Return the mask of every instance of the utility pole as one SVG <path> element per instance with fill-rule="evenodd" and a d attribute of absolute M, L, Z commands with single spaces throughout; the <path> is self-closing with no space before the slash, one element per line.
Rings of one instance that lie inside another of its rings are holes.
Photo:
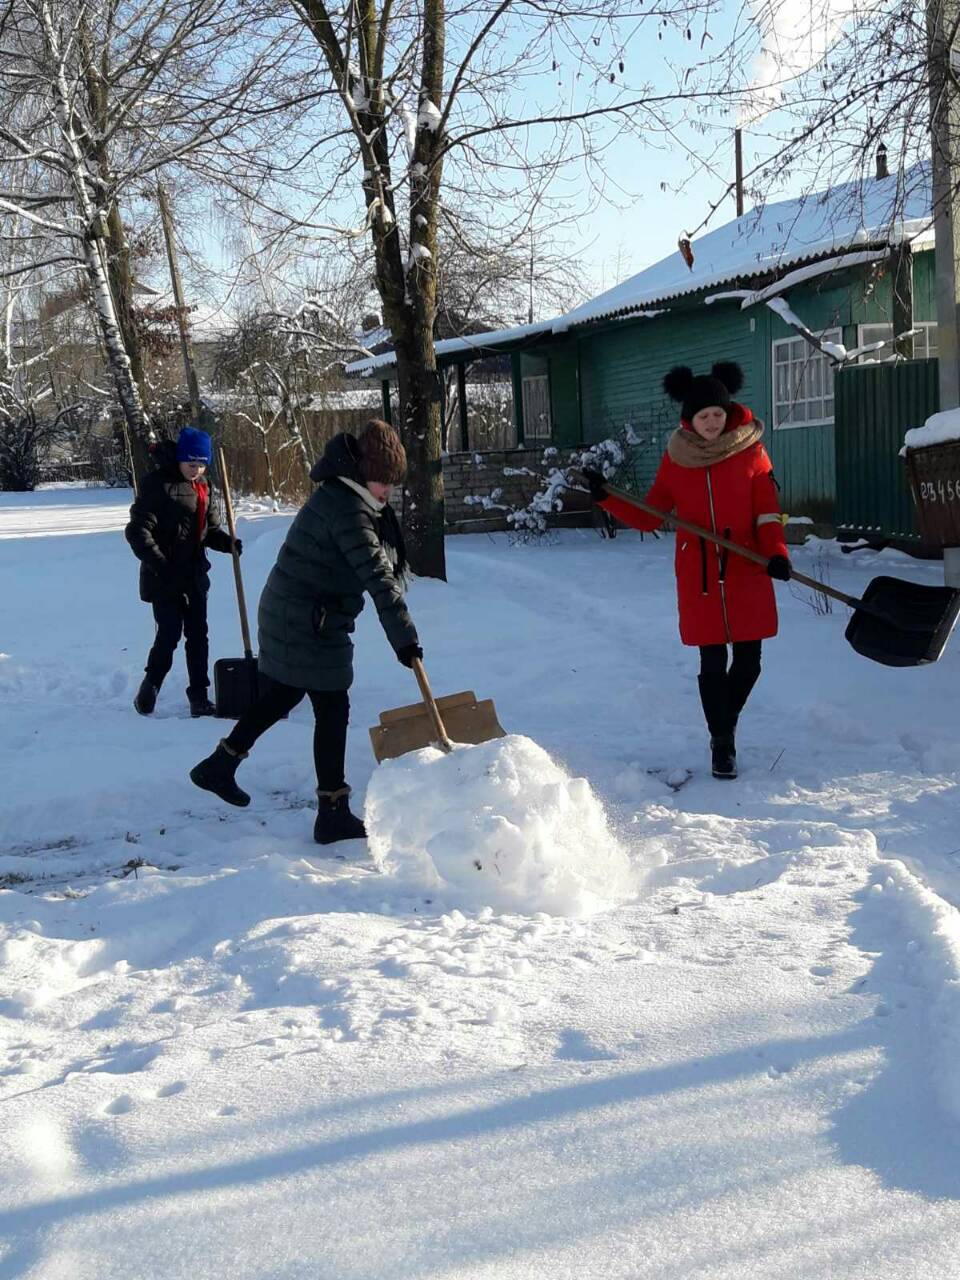
<path fill-rule="evenodd" d="M 931 127 L 932 190 L 935 239 L 935 281 L 940 410 L 960 408 L 960 308 L 958 304 L 958 268 L 960 264 L 960 210 L 957 206 L 960 172 L 958 147 L 960 115 L 956 78 L 960 65 L 960 50 L 957 46 L 960 0 L 926 0 Z M 946 585 L 960 586 L 960 547 L 944 549 L 944 578 Z"/>
<path fill-rule="evenodd" d="M 530 250 L 529 273 L 529 294 L 528 323 L 532 325 L 534 316 L 534 233 L 532 225 L 530 231 Z"/>
<path fill-rule="evenodd" d="M 742 138 L 742 130 L 738 126 L 735 130 L 735 188 L 736 210 L 738 219 L 744 215 L 744 184 Z"/>
<path fill-rule="evenodd" d="M 201 403 L 193 353 L 186 321 L 186 308 L 178 262 L 172 217 L 164 186 L 158 182 L 157 196 L 167 253 L 171 281 L 175 304 L 186 382 L 194 421 L 199 424 L 201 412 Z"/>
<path fill-rule="evenodd" d="M 932 195 L 935 236 L 935 280 L 939 369 L 940 409 L 945 410 L 960 407 L 960 308 L 958 304 L 958 270 L 960 264 L 960 210 L 956 206 L 960 177 L 958 142 L 960 138 L 960 104 L 955 77 L 960 66 L 960 48 L 956 47 L 960 0 L 927 0 L 928 63 L 931 110 Z"/>

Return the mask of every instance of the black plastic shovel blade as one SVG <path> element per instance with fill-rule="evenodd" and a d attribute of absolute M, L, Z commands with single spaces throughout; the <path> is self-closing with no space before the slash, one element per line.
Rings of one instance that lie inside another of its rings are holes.
<path fill-rule="evenodd" d="M 949 587 L 925 585 L 885 576 L 872 579 L 862 595 L 862 600 L 871 610 L 857 608 L 846 629 L 846 638 L 856 652 L 883 665 L 899 667 L 915 666 L 936 662 L 941 656 L 960 613 L 960 590 Z"/>
<path fill-rule="evenodd" d="M 238 719 L 258 701 L 259 679 L 257 658 L 245 658 L 221 659 L 214 663 L 214 684 L 216 716 L 221 718 Z"/>

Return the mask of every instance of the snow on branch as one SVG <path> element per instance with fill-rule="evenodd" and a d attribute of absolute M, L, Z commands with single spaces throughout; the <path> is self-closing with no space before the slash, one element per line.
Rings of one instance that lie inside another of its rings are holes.
<path fill-rule="evenodd" d="M 739 301 L 741 310 L 763 303 L 794 329 L 812 346 L 837 365 L 851 362 L 867 351 L 878 349 L 883 343 L 875 343 L 849 350 L 844 345 L 823 338 L 808 328 L 798 317 L 782 294 L 807 281 L 849 267 L 874 262 L 886 257 L 889 249 L 859 251 L 815 262 L 788 273 L 780 279 L 759 290 L 731 290 L 707 296 L 704 301 L 707 306 L 722 301 Z"/>

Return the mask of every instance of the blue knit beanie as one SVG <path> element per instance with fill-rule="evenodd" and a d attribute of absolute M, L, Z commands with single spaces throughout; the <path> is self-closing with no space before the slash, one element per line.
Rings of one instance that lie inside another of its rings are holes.
<path fill-rule="evenodd" d="M 186 426 L 181 431 L 177 440 L 176 455 L 178 462 L 202 463 L 208 466 L 212 459 L 212 443 L 210 435 L 204 431 L 194 427 Z"/>

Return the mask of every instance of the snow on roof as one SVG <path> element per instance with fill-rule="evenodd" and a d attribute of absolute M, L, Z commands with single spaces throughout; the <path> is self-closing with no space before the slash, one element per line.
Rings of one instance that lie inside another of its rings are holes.
<path fill-rule="evenodd" d="M 436 355 L 474 351 L 479 352 L 488 347 L 515 341 L 533 335 L 552 332 L 555 320 L 523 325 L 513 328 L 476 334 L 453 339 L 443 339 L 435 344 Z M 395 356 L 392 349 L 378 355 L 353 362 L 345 366 L 347 374 L 369 375 L 373 370 L 395 364 Z"/>
<path fill-rule="evenodd" d="M 915 166 L 898 182 L 897 176 L 841 184 L 822 192 L 768 204 L 751 211 L 693 242 L 694 264 L 690 270 L 678 251 L 563 316 L 567 328 L 601 318 L 608 318 L 742 277 L 777 270 L 829 253 L 836 253 L 879 243 L 894 244 L 920 237 L 932 229 L 931 197 L 927 167 Z"/>
<path fill-rule="evenodd" d="M 893 245 L 909 239 L 916 248 L 932 244 L 931 196 L 928 165 L 915 165 L 903 175 L 854 181 L 796 198 L 769 203 L 731 221 L 693 242 L 694 263 L 691 271 L 678 251 L 558 318 L 535 324 L 436 343 L 437 355 L 452 354 L 490 346 L 509 344 L 537 334 L 556 334 L 602 319 L 653 317 L 660 314 L 655 304 L 739 279 L 779 270 L 829 254 L 840 254 L 870 246 Z M 346 372 L 366 375 L 396 362 L 392 350 L 346 365 Z"/>
<path fill-rule="evenodd" d="M 382 402 L 379 387 L 352 387 L 339 390 L 330 390 L 315 394 L 298 402 L 298 407 L 306 411 L 320 412 L 380 409 Z M 250 396 L 239 391 L 218 391 L 204 394 L 204 399 L 211 408 L 221 411 L 244 407 L 250 405 Z M 263 397 L 263 406 L 270 411 L 280 408 L 280 399 L 274 396 Z"/>

